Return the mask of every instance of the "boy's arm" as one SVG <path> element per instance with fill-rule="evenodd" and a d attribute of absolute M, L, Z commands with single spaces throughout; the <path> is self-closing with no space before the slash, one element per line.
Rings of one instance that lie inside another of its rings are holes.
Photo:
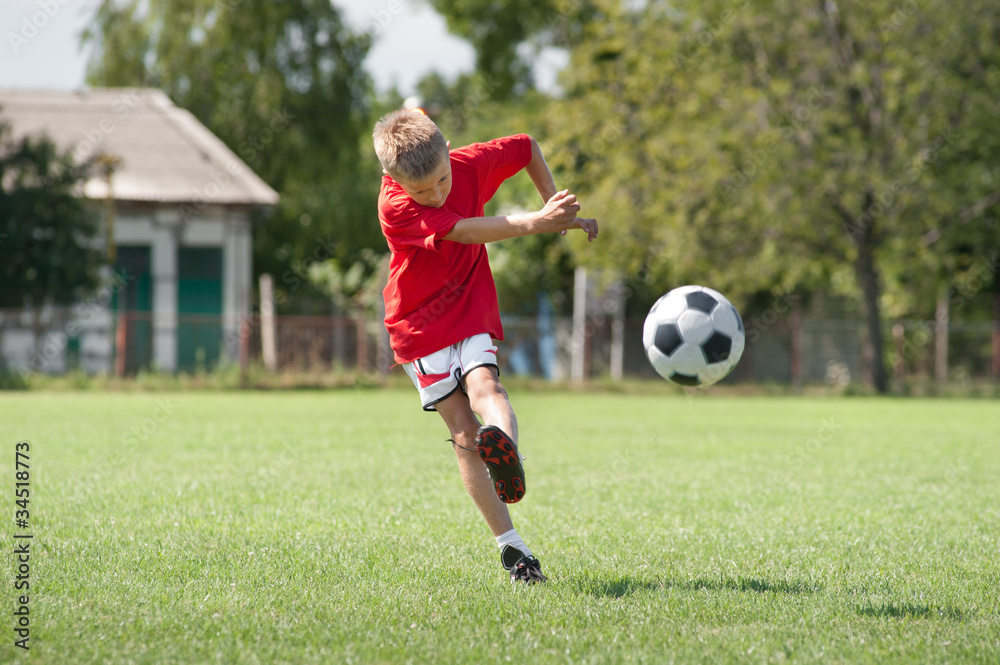
<path fill-rule="evenodd" d="M 547 202 L 557 191 L 553 177 L 548 167 L 540 148 L 535 139 L 531 136 L 531 159 L 525 170 L 533 182 L 542 198 L 543 202 Z"/>
<path fill-rule="evenodd" d="M 536 212 L 504 216 L 468 218 L 458 221 L 443 240 L 474 244 L 482 244 L 522 236 L 558 232 L 564 234 L 568 229 L 578 228 L 587 232 L 589 241 L 593 241 L 598 233 L 598 225 L 594 219 L 581 219 L 575 216 L 580 208 L 575 195 L 569 194 L 568 190 L 556 191 L 553 178 L 536 141 L 531 138 L 531 159 L 525 169 L 545 202 L 543 208 Z"/>
<path fill-rule="evenodd" d="M 554 194 L 540 211 L 535 212 L 504 216 L 467 218 L 458 221 L 452 229 L 443 239 L 456 242 L 471 244 L 482 244 L 522 236 L 559 232 L 564 234 L 567 230 L 577 228 L 588 232 L 588 241 L 593 241 L 598 233 L 598 225 L 595 219 L 582 219 L 575 216 L 580 208 L 575 196 L 564 190 Z"/>

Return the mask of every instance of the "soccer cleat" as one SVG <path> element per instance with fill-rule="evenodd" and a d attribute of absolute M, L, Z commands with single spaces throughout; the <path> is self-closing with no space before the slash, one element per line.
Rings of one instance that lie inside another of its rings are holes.
<path fill-rule="evenodd" d="M 522 582 L 528 586 L 539 582 L 546 582 L 547 578 L 542 574 L 540 562 L 534 557 L 530 555 L 525 555 L 519 550 L 510 546 L 505 546 L 501 553 L 503 567 L 510 573 L 511 582 Z"/>
<path fill-rule="evenodd" d="M 477 431 L 476 444 L 480 456 L 486 465 L 500 500 L 509 504 L 519 502 L 525 493 L 524 473 L 516 445 L 502 430 L 494 426 L 483 426 Z"/>

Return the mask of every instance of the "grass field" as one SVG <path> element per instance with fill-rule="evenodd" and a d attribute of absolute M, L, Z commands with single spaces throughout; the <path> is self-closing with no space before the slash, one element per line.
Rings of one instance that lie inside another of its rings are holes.
<path fill-rule="evenodd" d="M 5 552 L 12 547 L 15 442 L 29 441 L 31 472 L 30 654 L 13 647 L 14 563 L 5 556 L 0 662 L 46 663 L 685 663 L 1000 663 L 1000 405 L 997 401 L 647 396 L 513 391 L 527 463 L 528 496 L 513 511 L 516 526 L 542 561 L 551 582 L 534 588 L 513 587 L 501 571 L 496 546 L 463 490 L 440 418 L 419 412 L 414 391 L 344 391 L 287 393 L 36 393 L 0 395 Z"/>

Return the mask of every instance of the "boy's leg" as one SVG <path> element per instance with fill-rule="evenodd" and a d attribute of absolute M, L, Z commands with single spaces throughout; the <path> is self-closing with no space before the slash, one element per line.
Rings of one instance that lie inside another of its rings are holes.
<path fill-rule="evenodd" d="M 498 427 L 516 447 L 518 435 L 517 421 L 507 393 L 500 381 L 496 367 L 490 366 L 482 366 L 470 370 L 465 377 L 465 389 L 468 395 L 471 410 L 482 418 L 484 425 Z M 540 562 L 533 556 L 516 531 L 512 530 L 497 538 L 498 545 L 502 546 L 501 555 L 503 565 L 510 573 L 512 580 L 531 584 L 546 581 L 546 576 L 542 574 Z M 523 489 L 524 478 L 516 449 L 512 454 L 516 467 L 508 466 L 501 474 L 515 474 Z M 519 499 L 523 491 L 515 498 Z"/>
<path fill-rule="evenodd" d="M 498 427 L 506 433 L 516 445 L 518 441 L 517 421 L 505 389 L 499 380 L 497 369 L 491 366 L 482 366 L 472 369 L 465 377 L 465 389 L 468 394 L 472 410 L 482 418 L 485 425 L 493 425 Z"/>
<path fill-rule="evenodd" d="M 452 437 L 464 486 L 485 519 L 494 537 L 498 537 L 514 528 L 507 507 L 498 497 L 487 469 L 477 452 L 475 440 L 479 424 L 473 412 L 468 396 L 458 390 L 434 406 L 446 424 Z"/>
<path fill-rule="evenodd" d="M 482 366 L 470 370 L 464 378 L 464 386 L 469 397 L 472 410 L 484 420 L 484 426 L 478 431 L 477 446 L 481 457 L 487 465 L 497 494 L 504 503 L 516 503 L 522 499 L 526 490 L 524 471 L 517 448 L 517 422 L 505 390 L 499 381 L 496 367 Z"/>

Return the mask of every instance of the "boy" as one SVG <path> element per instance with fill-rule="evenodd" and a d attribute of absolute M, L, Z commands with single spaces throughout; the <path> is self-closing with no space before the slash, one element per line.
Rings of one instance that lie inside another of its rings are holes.
<path fill-rule="evenodd" d="M 378 204 L 379 221 L 391 252 L 390 273 L 384 292 L 386 311 L 385 321 L 396 361 L 402 364 L 418 391 L 424 410 L 438 412 L 448 428 L 465 487 L 490 528 L 501 551 L 501 561 L 513 580 L 531 584 L 545 580 L 540 564 L 515 530 L 506 504 L 520 501 L 526 488 L 517 445 L 517 420 L 498 376 L 497 349 L 490 338 L 503 339 L 496 292 L 484 243 L 519 236 L 582 229 L 592 242 L 599 232 L 595 220 L 577 218 L 579 206 L 574 195 L 558 190 L 535 139 L 523 134 L 470 145 L 452 152 L 436 124 L 422 112 L 402 110 L 387 114 L 374 126 L 373 141 L 384 172 Z M 520 215 L 483 217 L 483 209 L 503 181 L 525 168 L 546 204 L 539 211 Z"/>

